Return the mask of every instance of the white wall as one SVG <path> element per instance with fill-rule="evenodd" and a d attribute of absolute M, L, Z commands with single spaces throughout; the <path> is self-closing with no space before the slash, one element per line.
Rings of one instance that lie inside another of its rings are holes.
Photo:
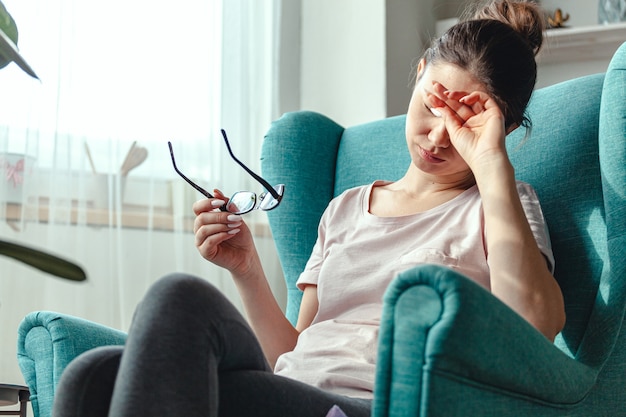
<path fill-rule="evenodd" d="M 385 0 L 302 0 L 301 52 L 301 100 L 300 104 L 302 109 L 318 111 L 330 117 L 342 125 L 347 126 L 384 117 L 386 113 L 385 61 Z"/>
<path fill-rule="evenodd" d="M 411 94 L 413 68 L 429 43 L 433 33 L 431 29 L 435 20 L 434 15 L 433 0 L 387 0 L 386 5 L 385 37 L 386 75 L 386 117 L 406 113 Z"/>
<path fill-rule="evenodd" d="M 277 98 L 275 114 L 279 114 L 300 109 L 300 93 L 301 43 L 302 9 L 300 0 L 287 0 L 281 2 L 280 17 L 280 25 L 279 48 L 278 54 L 279 58 L 278 67 Z"/>
<path fill-rule="evenodd" d="M 410 82 L 411 62 L 422 54 L 424 48 L 435 33 L 436 20 L 460 15 L 467 0 L 301 0 L 301 22 L 300 69 L 295 64 L 285 70 L 300 71 L 300 109 L 314 110 L 325 114 L 344 126 L 354 125 L 405 112 L 410 96 Z M 608 58 L 603 60 L 547 65 L 539 68 L 538 88 L 566 79 L 607 70 Z M 566 25 L 576 27 L 597 25 L 598 17 L 598 0 L 541 0 L 541 4 L 547 12 L 553 13 L 556 7 L 571 15 Z"/>

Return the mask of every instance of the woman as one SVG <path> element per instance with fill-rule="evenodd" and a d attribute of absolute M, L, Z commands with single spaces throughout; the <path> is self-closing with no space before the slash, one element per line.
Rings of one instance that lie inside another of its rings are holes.
<path fill-rule="evenodd" d="M 241 217 L 218 210 L 228 200 L 220 193 L 194 204 L 196 246 L 203 257 L 231 272 L 245 306 L 248 321 L 214 288 L 201 279 L 180 275 L 168 277 L 154 284 L 137 310 L 126 347 L 98 348 L 76 359 L 64 373 L 55 402 L 54 417 L 75 416 L 179 415 L 192 416 L 324 416 L 335 403 L 350 416 L 369 416 L 376 360 L 376 342 L 383 290 L 398 272 L 418 263 L 439 263 L 457 269 L 487 288 L 552 341 L 565 322 L 562 294 L 551 272 L 553 260 L 539 204 L 531 186 L 517 182 L 504 145 L 505 135 L 519 126 L 529 125 L 523 114 L 537 79 L 534 57 L 542 43 L 542 16 L 534 3 L 498 0 L 480 9 L 471 19 L 457 24 L 433 44 L 418 64 L 416 83 L 407 113 L 406 138 L 412 161 L 404 177 L 395 182 L 379 181 L 347 191 L 330 203 L 321 221 L 318 240 L 298 284 L 304 293 L 296 327 L 288 323 L 271 292 L 249 230 Z"/>

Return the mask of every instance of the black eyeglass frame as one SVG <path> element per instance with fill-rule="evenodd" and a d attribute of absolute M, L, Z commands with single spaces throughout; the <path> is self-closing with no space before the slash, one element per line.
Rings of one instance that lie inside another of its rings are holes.
<path fill-rule="evenodd" d="M 259 208 L 264 211 L 268 211 L 278 207 L 282 199 L 284 192 L 284 184 L 279 184 L 274 187 L 268 182 L 249 168 L 234 155 L 228 140 L 225 130 L 221 129 L 222 135 L 228 151 L 232 159 L 267 190 L 259 195 L 250 191 L 239 191 L 233 194 L 230 199 L 231 200 L 239 193 L 250 193 L 254 198 L 254 203 L 251 209 L 233 212 L 227 209 L 228 203 L 223 205 L 219 209 L 225 212 L 231 212 L 235 214 L 245 214 Z M 212 194 L 195 183 L 180 171 L 176 164 L 172 144 L 168 140 L 168 145 L 174 169 L 186 182 L 203 195 L 208 198 L 215 198 Z M 263 206 L 263 202 L 267 196 L 267 192 L 272 196 L 275 203 Z"/>

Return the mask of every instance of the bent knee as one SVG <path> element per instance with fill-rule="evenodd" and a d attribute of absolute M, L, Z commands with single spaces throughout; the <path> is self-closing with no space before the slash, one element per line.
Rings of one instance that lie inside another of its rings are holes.
<path fill-rule="evenodd" d="M 219 291 L 211 284 L 205 280 L 195 276 L 183 273 L 171 273 L 156 281 L 149 290 L 149 293 L 154 293 L 162 295 L 167 294 L 171 296 L 184 296 L 186 297 L 194 293 L 210 291 Z"/>

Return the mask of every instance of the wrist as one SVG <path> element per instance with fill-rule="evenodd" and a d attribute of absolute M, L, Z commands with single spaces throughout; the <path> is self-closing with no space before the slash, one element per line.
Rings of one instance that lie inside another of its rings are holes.
<path fill-rule="evenodd" d="M 486 158 L 473 162 L 471 169 L 477 182 L 481 182 L 506 178 L 510 179 L 514 179 L 515 173 L 512 165 L 506 154 L 501 154 Z"/>
<path fill-rule="evenodd" d="M 515 190 L 515 172 L 513 167 L 508 158 L 500 160 L 482 164 L 474 173 L 475 180 L 482 197 L 484 198 L 490 195 L 501 196 L 508 191 Z"/>
<path fill-rule="evenodd" d="M 262 275 L 262 271 L 263 271 L 261 263 L 257 253 L 255 252 L 250 254 L 250 256 L 244 257 L 245 261 L 230 271 L 232 277 L 236 283 L 241 283 L 245 285 L 251 282 L 255 282 L 259 280 L 259 275 Z"/>

